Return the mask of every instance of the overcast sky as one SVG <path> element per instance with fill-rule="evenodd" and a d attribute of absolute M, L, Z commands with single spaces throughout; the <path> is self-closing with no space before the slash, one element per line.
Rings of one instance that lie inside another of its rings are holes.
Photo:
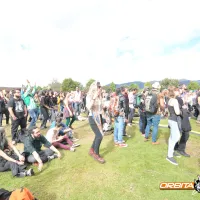
<path fill-rule="evenodd" d="M 0 86 L 19 86 L 28 79 L 33 83 L 43 86 L 51 82 L 52 78 L 61 81 L 65 78 L 71 78 L 84 84 L 91 78 L 99 80 L 103 84 L 107 84 L 112 81 L 116 83 L 121 83 L 133 81 L 141 81 L 160 80 L 166 77 L 179 79 L 184 78 L 194 80 L 200 79 L 200 15 L 199 8 L 200 4 L 199 0 L 55 0 L 36 0 L 32 1 L 28 0 L 18 0 L 8 1 L 0 0 L 0 65 L 1 71 Z"/>

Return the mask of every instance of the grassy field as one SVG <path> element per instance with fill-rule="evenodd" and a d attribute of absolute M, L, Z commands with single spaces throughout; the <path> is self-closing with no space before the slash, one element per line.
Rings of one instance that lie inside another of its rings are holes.
<path fill-rule="evenodd" d="M 128 132 L 132 137 L 127 140 L 128 148 L 121 148 L 113 146 L 113 134 L 105 136 L 102 143 L 100 152 L 107 162 L 103 165 L 96 162 L 88 155 L 88 151 L 93 140 L 94 136 L 88 125 L 88 121 L 83 122 L 76 122 L 74 124 L 76 135 L 80 140 L 81 146 L 77 148 L 77 152 L 73 152 L 61 150 L 62 156 L 61 160 L 56 159 L 44 165 L 44 171 L 38 172 L 36 167 L 33 167 L 36 175 L 32 177 L 20 178 L 13 178 L 10 172 L 0 173 L 0 187 L 10 190 L 24 186 L 29 188 L 39 200 L 63 200 L 67 199 L 72 200 L 157 200 L 177 200 L 182 199 L 187 200 L 200 198 L 200 194 L 192 195 L 192 191 L 160 191 L 159 186 L 160 182 L 171 182 L 175 181 L 180 182 L 184 181 L 189 182 L 194 180 L 200 172 L 200 159 L 199 136 L 191 135 L 187 147 L 187 152 L 191 154 L 191 158 L 182 157 L 177 159 L 179 165 L 175 166 L 169 163 L 165 160 L 167 153 L 167 140 L 169 136 L 169 130 L 165 128 L 159 128 L 159 140 L 161 144 L 156 146 L 152 146 L 151 142 L 144 142 L 144 138 L 140 134 L 136 125 L 127 128 Z M 6 127 L 8 136 L 10 137 L 10 126 Z M 22 150 L 22 145 L 18 144 L 17 148 Z"/>

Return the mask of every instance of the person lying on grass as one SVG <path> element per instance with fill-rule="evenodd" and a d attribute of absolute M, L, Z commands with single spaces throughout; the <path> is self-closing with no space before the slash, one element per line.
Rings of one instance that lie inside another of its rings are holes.
<path fill-rule="evenodd" d="M 7 140 L 5 130 L 3 127 L 0 127 L 0 172 L 8 171 L 11 170 L 13 176 L 20 177 L 30 176 L 34 175 L 33 169 L 25 170 L 26 166 L 27 167 L 24 163 L 25 159 L 24 156 L 22 156 L 13 144 Z"/>
<path fill-rule="evenodd" d="M 61 155 L 59 151 L 42 135 L 39 128 L 35 126 L 36 127 L 32 127 L 28 130 L 28 134 L 25 136 L 24 143 L 24 150 L 23 155 L 25 156 L 25 160 L 29 163 L 34 163 L 38 164 L 38 170 L 41 171 L 43 167 L 43 163 L 44 163 L 51 160 L 55 158 L 61 158 Z M 46 147 L 48 148 L 44 150 L 41 150 L 42 144 Z"/>
<path fill-rule="evenodd" d="M 46 139 L 55 147 L 67 150 L 73 151 L 73 152 L 75 151 L 75 147 L 80 145 L 78 144 L 73 144 L 73 142 L 69 139 L 67 135 L 59 136 L 59 132 L 62 127 L 62 123 L 59 123 L 57 122 L 55 127 L 50 129 L 49 130 L 46 135 Z M 68 144 L 68 145 L 62 143 L 64 142 Z"/>

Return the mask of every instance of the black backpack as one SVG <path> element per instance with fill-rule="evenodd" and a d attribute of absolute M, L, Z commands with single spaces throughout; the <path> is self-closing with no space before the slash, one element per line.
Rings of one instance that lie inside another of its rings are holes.
<path fill-rule="evenodd" d="M 149 113 L 154 114 L 157 112 L 158 108 L 157 98 L 157 94 L 150 92 L 149 92 L 145 99 L 145 111 Z"/>
<path fill-rule="evenodd" d="M 9 198 L 12 192 L 9 191 L 2 188 L 0 190 L 0 200 L 9 200 Z"/>

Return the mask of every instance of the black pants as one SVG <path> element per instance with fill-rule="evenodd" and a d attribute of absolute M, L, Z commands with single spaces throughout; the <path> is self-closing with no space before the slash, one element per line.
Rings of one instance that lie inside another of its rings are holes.
<path fill-rule="evenodd" d="M 185 152 L 186 144 L 189 138 L 189 132 L 185 132 L 183 131 L 179 142 L 177 142 L 174 149 L 177 150 Z"/>
<path fill-rule="evenodd" d="M 99 129 L 94 120 L 92 116 L 89 116 L 89 123 L 91 128 L 95 135 L 95 137 L 92 145 L 91 148 L 93 148 L 95 153 L 98 155 L 99 155 L 99 150 L 101 142 L 103 138 L 103 137 Z"/>
<path fill-rule="evenodd" d="M 12 141 L 16 141 L 18 137 L 17 135 L 18 127 L 20 126 L 22 131 L 23 130 L 26 128 L 26 118 L 24 117 L 19 119 L 13 120 L 12 121 L 11 129 L 12 135 Z"/>
<path fill-rule="evenodd" d="M 1 157 L 0 160 L 0 172 L 9 171 L 11 170 L 12 171 L 12 175 L 15 176 L 22 177 L 24 176 L 24 172 L 26 167 L 26 165 L 19 165 L 16 163 L 9 161 L 8 161 Z M 17 156 L 14 154 L 10 155 L 9 156 L 16 160 L 18 160 L 18 156 Z"/>
<path fill-rule="evenodd" d="M 46 127 L 47 120 L 49 119 L 49 115 L 48 110 L 47 108 L 41 107 L 41 113 L 43 116 L 43 120 L 41 126 L 41 128 Z"/>
<path fill-rule="evenodd" d="M 6 124 L 9 124 L 9 112 L 7 108 L 6 108 L 2 110 L 2 114 L 5 114 L 6 118 Z"/>
<path fill-rule="evenodd" d="M 140 114 L 139 124 L 140 132 L 143 134 L 145 134 L 146 124 L 147 126 L 147 120 L 146 113 L 141 111 L 140 111 L 139 115 Z"/>
<path fill-rule="evenodd" d="M 40 157 L 40 158 L 42 161 L 44 163 L 48 161 L 48 156 L 51 156 L 55 153 L 50 149 L 46 149 L 44 150 L 43 150 L 39 152 L 38 153 Z M 33 163 L 37 162 L 33 155 L 32 154 L 28 156 L 26 156 L 26 153 L 23 153 L 23 154 L 25 157 L 27 162 L 29 163 Z"/>
<path fill-rule="evenodd" d="M 3 115 L 0 111 L 0 126 L 1 128 L 2 124 Z"/>

